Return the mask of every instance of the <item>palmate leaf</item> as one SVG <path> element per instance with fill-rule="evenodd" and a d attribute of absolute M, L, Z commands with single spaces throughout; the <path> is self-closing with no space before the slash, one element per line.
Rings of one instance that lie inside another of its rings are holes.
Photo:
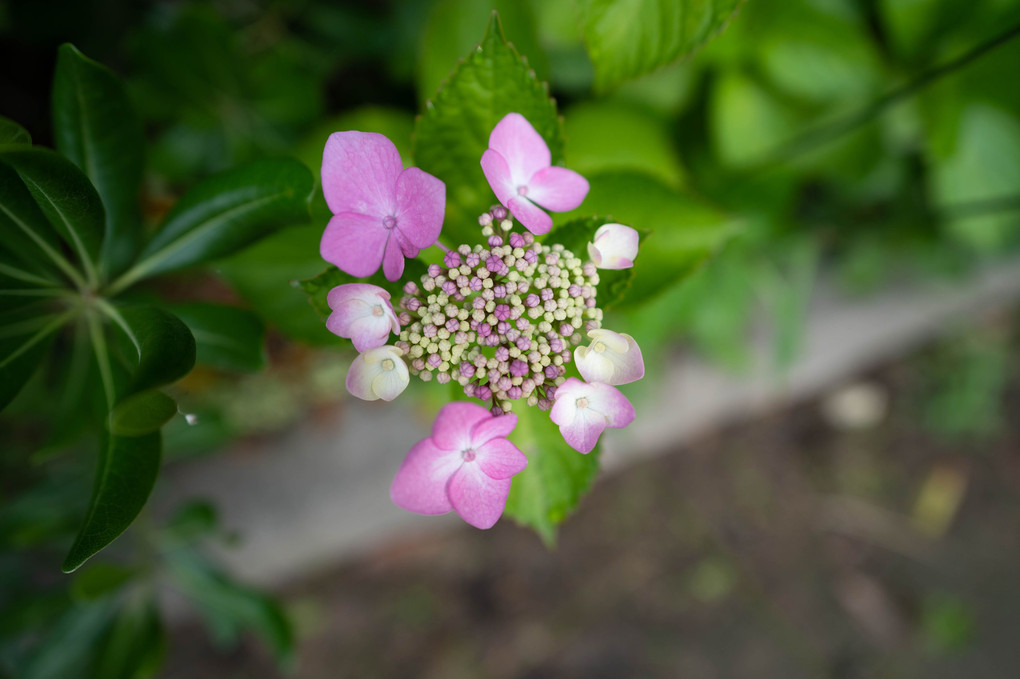
<path fill-rule="evenodd" d="M 528 465 L 524 471 L 514 476 L 505 514 L 520 523 L 536 530 L 548 546 L 555 543 L 557 526 L 573 511 L 590 486 L 598 472 L 600 447 L 585 455 L 576 451 L 565 442 L 557 426 L 551 420 L 548 413 L 531 408 L 513 411 L 518 415 L 518 425 L 509 439 L 528 457 Z"/>
<path fill-rule="evenodd" d="M 55 143 L 58 150 L 85 172 L 99 193 L 106 211 L 105 234 L 101 255 L 101 266 L 105 272 L 117 272 L 125 266 L 140 244 L 142 229 L 139 195 L 143 170 L 143 153 L 144 139 L 141 123 L 132 106 L 122 83 L 112 71 L 87 57 L 71 44 L 64 44 L 59 51 L 53 86 L 52 107 Z"/>
<path fill-rule="evenodd" d="M 632 78 L 645 74 L 691 53 L 724 27 L 744 0 L 577 0 L 581 31 L 590 58 L 595 68 L 595 88 L 604 91 Z"/>
<path fill-rule="evenodd" d="M 542 136 L 550 148 L 553 163 L 561 162 L 563 153 L 562 125 L 546 85 L 538 80 L 526 61 L 504 37 L 498 16 L 494 13 L 482 42 L 462 61 L 432 100 L 426 103 L 425 110 L 416 122 L 414 156 L 419 167 L 443 180 L 447 186 L 447 212 L 443 235 L 453 243 L 472 242 L 478 233 L 475 218 L 495 203 L 495 198 L 481 170 L 480 161 L 493 128 L 509 112 L 521 113 Z"/>
<path fill-rule="evenodd" d="M 314 186 L 313 176 L 305 166 L 293 159 L 276 159 L 253 162 L 209 177 L 191 189 L 175 204 L 155 236 L 143 249 L 137 262 L 111 285 L 111 293 L 122 291 L 138 280 L 202 263 L 234 253 L 282 227 L 305 223 L 309 220 L 308 201 Z"/>

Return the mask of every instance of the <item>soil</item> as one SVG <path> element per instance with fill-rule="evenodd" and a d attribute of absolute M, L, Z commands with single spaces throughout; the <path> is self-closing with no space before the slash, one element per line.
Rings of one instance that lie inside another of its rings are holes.
<path fill-rule="evenodd" d="M 850 427 L 832 413 L 834 399 L 805 403 L 732 428 L 601 479 L 562 529 L 558 547 L 548 551 L 534 534 L 505 520 L 486 533 L 465 527 L 437 536 L 408 538 L 290 586 L 281 593 L 299 625 L 300 648 L 293 676 L 310 679 L 346 677 L 419 677 L 425 679 L 616 679 L 630 677 L 705 679 L 1004 678 L 1020 676 L 1020 375 L 1016 359 L 994 401 L 1002 410 L 996 429 L 984 433 L 947 435 L 929 417 L 933 389 L 948 388 L 956 374 L 941 361 L 942 349 L 932 349 L 857 379 L 889 405 L 877 408 L 877 422 Z M 198 623 L 177 629 L 163 676 L 167 679 L 284 677 L 254 639 L 226 652 L 212 647 Z"/>

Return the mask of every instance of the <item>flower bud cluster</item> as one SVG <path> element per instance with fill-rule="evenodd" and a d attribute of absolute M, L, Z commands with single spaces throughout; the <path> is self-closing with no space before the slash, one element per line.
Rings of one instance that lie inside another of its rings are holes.
<path fill-rule="evenodd" d="M 523 398 L 530 404 L 548 410 L 556 387 L 564 381 L 565 365 L 572 360 L 572 351 L 587 333 L 601 327 L 602 312 L 595 303 L 599 276 L 593 263 L 584 261 L 559 244 L 536 243 L 531 233 L 516 233 L 504 207 L 496 207 L 479 218 L 486 245 L 463 245 L 446 253 L 442 265 L 432 264 L 419 283 L 407 282 L 398 306 L 402 330 L 396 345 L 410 362 L 410 372 L 425 381 L 458 382 L 467 396 L 490 402 L 495 415 L 512 410 L 512 401 Z"/>

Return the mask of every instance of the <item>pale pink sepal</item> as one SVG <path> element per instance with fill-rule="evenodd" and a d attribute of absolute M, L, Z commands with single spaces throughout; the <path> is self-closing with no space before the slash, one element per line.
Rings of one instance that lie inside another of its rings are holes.
<path fill-rule="evenodd" d="M 390 402 L 402 393 L 409 383 L 409 375 L 407 367 L 402 358 L 401 350 L 393 346 L 382 346 L 364 351 L 352 363 L 346 376 L 346 387 L 353 396 L 369 401 L 380 399 Z"/>
<path fill-rule="evenodd" d="M 360 352 L 385 345 L 391 332 L 397 334 L 400 329 L 399 322 L 391 304 L 389 292 L 377 286 L 366 284 L 352 283 L 334 287 L 328 294 L 327 302 L 332 311 L 326 322 L 327 329 L 338 336 L 351 339 L 356 350 Z"/>
<path fill-rule="evenodd" d="M 425 514 L 439 514 L 453 509 L 468 523 L 479 528 L 491 528 L 503 512 L 513 476 L 526 468 L 528 458 L 507 438 L 518 421 L 515 415 L 492 416 L 488 410 L 476 404 L 456 402 L 444 405 L 433 426 L 433 434 L 413 447 L 395 477 L 391 489 L 391 497 L 395 504 L 409 511 Z"/>
<path fill-rule="evenodd" d="M 572 170 L 551 166 L 551 155 L 546 143 L 525 117 L 518 113 L 508 113 L 496 126 L 490 135 L 489 148 L 483 153 L 480 163 L 488 182 L 499 200 L 521 224 L 537 235 L 548 233 L 553 221 L 540 207 L 557 212 L 568 211 L 578 207 L 588 193 L 589 184 L 582 176 Z"/>
<path fill-rule="evenodd" d="M 640 380 L 645 374 L 643 359 L 639 346 L 632 336 L 615 332 L 607 329 L 596 329 L 586 333 L 593 340 L 589 346 L 578 346 L 574 351 L 574 360 L 580 374 L 588 382 L 599 382 L 611 385 L 621 385 Z"/>
<path fill-rule="evenodd" d="M 445 186 L 441 181 L 417 168 L 404 169 L 395 146 L 382 134 L 347 131 L 330 134 L 323 151 L 322 182 L 324 195 L 333 215 L 320 242 L 320 255 L 352 276 L 363 277 L 375 273 L 381 266 L 388 280 L 397 280 L 403 272 L 404 257 L 416 257 L 419 250 L 437 242 L 441 230 L 445 206 Z"/>
<path fill-rule="evenodd" d="M 550 412 L 550 416 L 553 422 L 558 425 L 566 442 L 577 451 L 586 454 L 592 451 L 605 428 L 623 428 L 631 423 L 635 416 L 634 410 L 628 399 L 615 387 L 601 383 L 586 383 L 574 378 L 569 378 L 556 389 L 555 401 Z"/>
<path fill-rule="evenodd" d="M 603 225 L 597 230 L 593 242 L 588 243 L 588 254 L 594 264 L 600 269 L 623 269 L 632 267 L 638 253 L 639 243 L 639 235 L 636 230 L 626 225 L 612 223 Z"/>

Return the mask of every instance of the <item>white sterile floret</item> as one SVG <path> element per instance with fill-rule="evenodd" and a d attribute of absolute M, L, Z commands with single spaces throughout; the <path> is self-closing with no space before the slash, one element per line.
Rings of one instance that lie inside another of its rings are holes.
<path fill-rule="evenodd" d="M 574 351 L 574 360 L 581 375 L 588 382 L 599 382 L 612 385 L 621 385 L 636 381 L 644 376 L 644 365 L 640 349 L 633 337 L 606 329 L 595 329 L 586 333 L 592 341 L 589 346 L 579 346 Z"/>
<path fill-rule="evenodd" d="M 401 357 L 402 353 L 397 347 L 388 345 L 364 351 L 353 361 L 347 375 L 346 382 L 347 389 L 353 396 L 369 401 L 380 399 L 392 402 L 409 384 L 409 371 Z"/>
<path fill-rule="evenodd" d="M 639 241 L 639 233 L 634 229 L 626 225 L 611 223 L 602 226 L 597 230 L 593 242 L 588 243 L 588 254 L 595 266 L 602 269 L 623 269 L 632 267 L 638 253 Z"/>

